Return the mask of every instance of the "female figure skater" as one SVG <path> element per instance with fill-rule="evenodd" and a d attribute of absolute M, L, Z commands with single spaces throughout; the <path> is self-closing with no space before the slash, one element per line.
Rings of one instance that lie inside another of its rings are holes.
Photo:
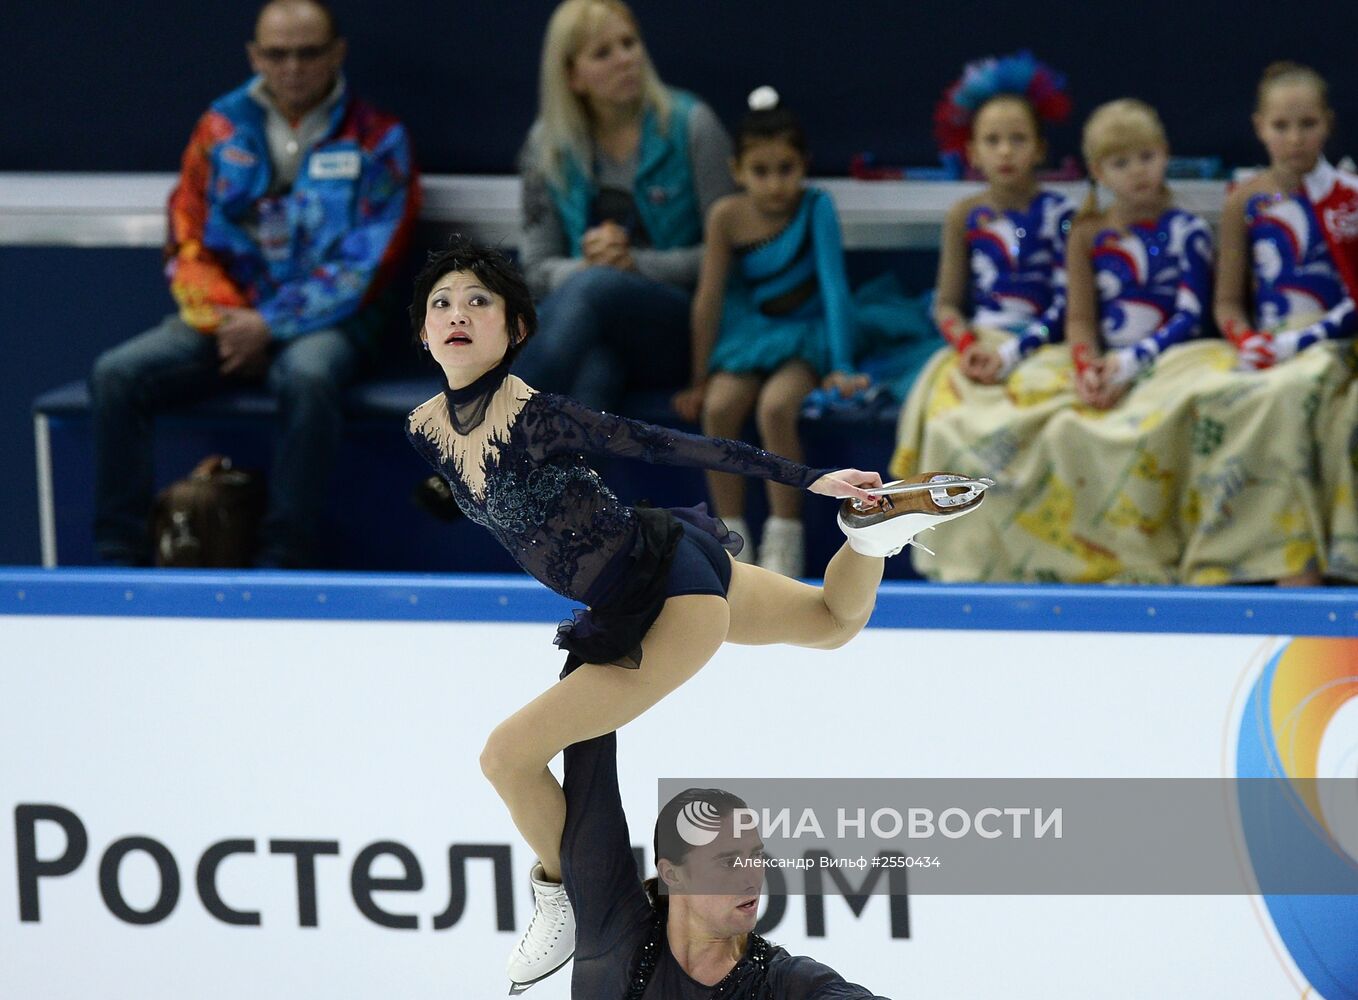
<path fill-rule="evenodd" d="M 944 223 L 933 319 L 947 342 L 925 367 L 901 410 L 892 474 L 904 477 L 939 463 L 967 472 L 994 471 L 1004 484 L 990 496 L 985 513 L 939 539 L 937 557 L 916 556 L 917 567 L 927 576 L 951 581 L 1012 579 L 1023 576 L 1022 560 L 1013 547 L 1013 522 L 1022 513 L 1029 489 L 1042 475 L 1040 455 L 1033 445 L 1051 415 L 1074 402 L 1068 354 L 1061 342 L 1064 317 L 1064 254 L 1075 206 L 1061 194 L 1041 188 L 1035 175 L 1046 156 L 1042 124 L 1063 121 L 1071 108 L 1062 77 L 1025 52 L 971 63 L 945 94 L 936 111 L 937 135 L 944 158 L 961 155 L 986 178 L 986 189 L 951 206 Z"/>
<path fill-rule="evenodd" d="M 570 653 L 564 678 L 493 731 L 481 756 L 482 769 L 506 803 L 515 824 L 539 859 L 532 872 L 537 911 L 510 961 L 510 981 L 525 986 L 561 967 L 574 948 L 573 922 L 560 878 L 560 844 L 566 809 L 562 789 L 546 766 L 563 748 L 624 726 L 698 671 L 725 641 L 747 644 L 789 643 L 824 649 L 840 647 L 863 627 L 874 605 L 885 556 L 899 551 L 921 530 L 976 509 L 988 484 L 927 475 L 878 497 L 879 475 L 857 470 L 812 470 L 742 443 L 687 435 L 589 409 L 565 397 L 537 392 L 508 371 L 516 352 L 535 331 L 536 317 L 526 284 L 504 255 L 460 240 L 431 257 L 416 281 L 411 313 L 422 344 L 442 370 L 447 388 L 411 413 L 406 431 L 413 445 L 447 481 L 462 511 L 492 532 L 530 574 L 558 593 L 589 605 L 558 631 L 557 643 Z M 842 508 L 838 519 L 850 542 L 831 559 L 821 588 L 732 561 L 723 545 L 736 550 L 741 542 L 700 508 L 674 511 L 625 506 L 587 463 L 586 455 L 610 455 L 756 475 L 860 503 Z"/>
<path fill-rule="evenodd" d="M 1238 349 L 1239 373 L 1222 373 L 1204 403 L 1204 416 L 1222 429 L 1202 458 L 1200 516 L 1186 552 L 1186 579 L 1207 583 L 1272 580 L 1287 584 L 1320 584 L 1323 575 L 1358 580 L 1358 511 L 1355 507 L 1354 432 L 1358 401 L 1353 340 L 1358 327 L 1353 298 L 1358 284 L 1358 232 L 1337 223 L 1358 213 L 1358 177 L 1333 168 L 1322 154 L 1334 120 L 1324 80 L 1311 68 L 1284 62 L 1268 66 L 1259 85 L 1253 128 L 1269 155 L 1269 167 L 1227 196 L 1220 227 L 1220 258 L 1214 308 L 1219 329 Z M 1222 368 L 1237 360 L 1224 344 Z"/>
<path fill-rule="evenodd" d="M 673 399 L 676 412 L 690 421 L 700 418 L 704 434 L 736 438 L 754 410 L 761 442 L 769 451 L 800 462 L 802 451 L 797 426 L 803 400 L 818 384 L 847 396 L 868 384 L 867 377 L 853 372 L 854 319 L 838 221 L 830 195 L 805 185 L 808 156 L 804 129 L 771 87 L 760 87 L 749 95 L 750 110 L 738 129 L 731 172 L 741 191 L 718 200 L 707 215 L 703 261 L 692 311 L 693 385 Z M 759 549 L 759 565 L 784 575 L 800 577 L 805 569 L 801 489 L 768 482 L 769 515 Z M 736 533 L 748 536 L 744 515 L 745 478 L 721 472 L 708 472 L 709 490 L 719 514 Z"/>
<path fill-rule="evenodd" d="M 885 1000 L 810 958 L 792 955 L 754 933 L 764 871 L 756 865 L 736 867 L 722 856 L 732 852 L 744 862 L 762 858 L 762 847 L 753 836 L 734 837 L 730 820 L 743 801 L 719 789 L 690 789 L 673 798 L 660 812 L 653 836 L 657 877 L 644 884 L 639 880 L 619 791 L 616 764 L 616 732 L 571 745 L 565 749 L 564 786 L 566 818 L 562 844 L 562 877 L 577 918 L 577 950 L 572 981 L 572 996 L 592 1000 L 620 1000 L 643 997 L 664 1000 L 718 996 L 733 1000 Z M 684 807 L 705 802 L 723 823 L 715 840 L 696 848 L 679 835 L 677 821 Z M 713 890 L 730 887 L 730 894 L 718 895 Z"/>

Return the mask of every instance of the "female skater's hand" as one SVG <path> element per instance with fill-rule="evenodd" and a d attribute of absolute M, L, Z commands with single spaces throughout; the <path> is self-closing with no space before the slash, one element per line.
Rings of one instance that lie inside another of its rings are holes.
<path fill-rule="evenodd" d="M 817 494 L 837 498 L 856 498 L 874 504 L 879 502 L 878 498 L 866 492 L 866 488 L 876 488 L 882 486 L 882 479 L 878 473 L 861 471 L 856 469 L 844 469 L 822 476 L 809 487 L 810 491 Z"/>

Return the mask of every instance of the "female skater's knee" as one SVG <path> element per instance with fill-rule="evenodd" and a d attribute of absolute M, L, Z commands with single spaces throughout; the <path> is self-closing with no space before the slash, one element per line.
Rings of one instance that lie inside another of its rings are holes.
<path fill-rule="evenodd" d="M 865 615 L 843 618 L 837 616 L 827 607 L 825 616 L 827 623 L 824 639 L 817 647 L 824 649 L 837 649 L 843 647 L 860 633 L 866 624 L 870 613 Z"/>
<path fill-rule="evenodd" d="M 480 756 L 480 766 L 483 774 L 494 786 L 499 787 L 532 770 L 532 762 L 524 755 L 522 734 L 516 733 L 513 723 L 508 721 L 497 726 L 488 737 Z"/>

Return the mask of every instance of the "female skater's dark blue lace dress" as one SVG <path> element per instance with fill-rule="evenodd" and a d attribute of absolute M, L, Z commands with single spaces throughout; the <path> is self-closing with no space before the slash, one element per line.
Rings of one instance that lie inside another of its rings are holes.
<path fill-rule="evenodd" d="M 689 466 L 760 477 L 805 489 L 830 470 L 814 470 L 741 442 L 697 436 L 591 410 L 567 398 L 530 389 L 503 364 L 461 390 L 446 389 L 410 413 L 406 432 L 413 446 L 448 483 L 458 505 L 468 517 L 487 528 L 525 570 L 555 592 L 590 606 L 559 631 L 557 643 L 573 654 L 572 661 L 639 665 L 641 639 L 664 605 L 666 574 L 684 532 L 679 518 L 708 531 L 735 553 L 742 543 L 701 508 L 669 510 L 630 507 L 621 502 L 590 465 L 586 456 L 621 456 L 657 464 Z"/>
<path fill-rule="evenodd" d="M 744 956 L 720 983 L 707 987 L 688 976 L 671 954 L 662 920 L 649 900 L 638 873 L 618 787 L 615 732 L 566 747 L 563 784 L 567 810 L 562 842 L 562 877 L 576 917 L 577 932 L 571 997 L 597 1000 L 888 1000 L 845 980 L 831 968 L 804 956 L 795 956 L 751 933 Z"/>

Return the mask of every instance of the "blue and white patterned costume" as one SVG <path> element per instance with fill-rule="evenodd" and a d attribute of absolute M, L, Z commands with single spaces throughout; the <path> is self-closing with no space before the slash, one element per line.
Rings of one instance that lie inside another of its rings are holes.
<path fill-rule="evenodd" d="M 966 218 L 966 237 L 970 263 L 973 325 L 1006 330 L 1018 335 L 1022 356 L 1045 343 L 1060 339 L 1065 303 L 1063 275 L 1065 248 L 1074 212 L 1073 203 L 1058 193 L 1041 191 L 1025 210 L 999 212 L 988 206 L 977 206 Z"/>
<path fill-rule="evenodd" d="M 1315 208 L 1304 190 L 1290 195 L 1263 192 L 1248 199 L 1245 209 L 1253 260 L 1256 325 L 1263 332 L 1295 335 L 1297 351 L 1321 340 L 1352 337 L 1358 330 L 1358 314 L 1335 266 Z"/>
<path fill-rule="evenodd" d="M 1119 355 L 1119 368 L 1127 372 L 1143 372 L 1167 349 L 1201 335 L 1204 307 L 1211 301 L 1212 243 L 1209 227 L 1200 217 L 1173 207 L 1156 220 L 1133 223 L 1125 232 L 1112 228 L 1100 230 L 1093 239 L 1092 262 L 1098 292 L 1101 340 L 1107 352 Z"/>

